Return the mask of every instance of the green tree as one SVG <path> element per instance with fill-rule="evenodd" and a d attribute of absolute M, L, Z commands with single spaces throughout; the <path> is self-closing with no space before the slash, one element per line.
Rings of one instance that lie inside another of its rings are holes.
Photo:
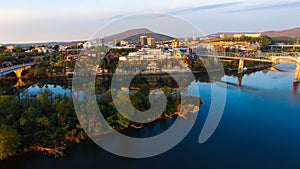
<path fill-rule="evenodd" d="M 21 137 L 17 130 L 14 129 L 6 125 L 1 125 L 0 128 L 0 160 L 6 159 L 6 158 L 15 154 L 21 144 Z"/>

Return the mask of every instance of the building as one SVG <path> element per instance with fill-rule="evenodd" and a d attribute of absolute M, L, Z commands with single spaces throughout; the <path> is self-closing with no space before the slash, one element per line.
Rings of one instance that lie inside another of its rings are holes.
<path fill-rule="evenodd" d="M 253 34 L 246 34 L 244 35 L 245 37 L 258 38 L 262 36 L 261 33 L 255 33 Z"/>
<path fill-rule="evenodd" d="M 220 34 L 219 38 L 220 37 L 222 39 L 226 38 L 225 37 L 225 34 Z"/>
<path fill-rule="evenodd" d="M 128 56 L 120 58 L 119 61 L 123 61 L 128 60 L 128 61 L 139 60 L 157 60 L 169 58 L 169 59 L 175 57 L 170 55 L 172 54 L 170 53 L 164 52 L 160 49 L 155 49 L 143 48 L 136 52 L 132 52 L 128 54 Z"/>
<path fill-rule="evenodd" d="M 61 45 L 59 45 L 59 49 L 60 53 L 62 50 L 63 52 L 66 51 L 67 46 Z"/>
<path fill-rule="evenodd" d="M 120 41 L 118 39 L 114 39 L 114 46 L 120 46 Z"/>
<path fill-rule="evenodd" d="M 92 43 L 89 41 L 88 41 L 83 44 L 83 48 L 87 49 L 85 48 L 91 48 L 92 47 Z"/>
<path fill-rule="evenodd" d="M 234 34 L 233 37 L 236 38 L 240 38 L 244 35 L 240 34 Z"/>
<path fill-rule="evenodd" d="M 147 40 L 148 37 L 146 36 L 140 36 L 140 44 L 143 46 L 148 45 Z"/>
<path fill-rule="evenodd" d="M 100 40 L 99 38 L 99 44 L 104 44 L 105 43 L 105 39 L 101 38 Z"/>
<path fill-rule="evenodd" d="M 128 45 L 128 41 L 126 41 L 122 40 L 121 42 L 120 40 L 120 46 L 127 46 Z"/>
<path fill-rule="evenodd" d="M 48 48 L 46 47 L 36 47 L 32 49 L 32 51 L 35 50 L 39 53 L 48 53 Z"/>
<path fill-rule="evenodd" d="M 172 48 L 176 48 L 180 47 L 180 42 L 178 40 L 174 39 L 173 41 L 172 39 L 172 45 L 171 43 Z"/>
<path fill-rule="evenodd" d="M 9 46 L 6 46 L 6 51 L 8 52 L 12 52 L 12 50 L 16 47 L 12 45 Z"/>
<path fill-rule="evenodd" d="M 147 41 L 148 46 L 153 47 L 155 47 L 155 39 L 153 38 L 148 38 Z"/>

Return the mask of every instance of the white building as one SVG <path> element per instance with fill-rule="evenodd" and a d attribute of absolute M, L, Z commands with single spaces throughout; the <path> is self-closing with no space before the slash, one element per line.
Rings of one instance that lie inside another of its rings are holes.
<path fill-rule="evenodd" d="M 83 48 L 87 49 L 85 48 L 91 48 L 92 46 L 92 42 L 87 41 L 87 43 L 86 41 L 83 45 Z"/>
<path fill-rule="evenodd" d="M 66 51 L 66 49 L 67 47 L 63 45 L 60 45 L 59 47 L 59 51 L 64 51 L 62 52 Z"/>
<path fill-rule="evenodd" d="M 243 36 L 247 37 L 258 38 L 262 36 L 261 33 L 254 33 L 252 34 L 246 34 Z"/>

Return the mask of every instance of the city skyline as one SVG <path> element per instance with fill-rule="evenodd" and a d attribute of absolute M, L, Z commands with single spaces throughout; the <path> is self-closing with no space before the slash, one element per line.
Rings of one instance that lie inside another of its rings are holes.
<path fill-rule="evenodd" d="M 1 25 L 0 32 L 0 43 L 19 43 L 38 42 L 61 41 L 86 40 L 100 28 L 107 24 L 124 17 L 141 13 L 161 13 L 169 15 L 174 15 L 186 20 L 199 28 L 206 35 L 218 32 L 260 32 L 272 30 L 280 30 L 298 27 L 297 21 L 300 15 L 298 11 L 300 7 L 300 1 L 292 0 L 285 1 L 281 0 L 272 1 L 268 0 L 259 1 L 255 0 L 245 1 L 241 0 L 231 1 L 227 0 L 217 1 L 215 0 L 211 1 L 205 0 L 201 1 L 189 0 L 183 4 L 182 1 L 176 0 L 172 1 L 168 0 L 161 2 L 156 0 L 145 3 L 140 3 L 136 0 L 124 3 L 123 1 L 115 0 L 105 2 L 90 0 L 84 2 L 80 1 L 65 1 L 61 2 L 56 0 L 38 1 L 25 2 L 14 0 L 0 3 L 0 21 Z"/>

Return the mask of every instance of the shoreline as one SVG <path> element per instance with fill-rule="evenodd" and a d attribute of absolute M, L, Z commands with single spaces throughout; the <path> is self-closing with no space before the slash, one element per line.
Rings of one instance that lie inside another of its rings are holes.
<path fill-rule="evenodd" d="M 88 136 L 85 139 L 73 138 L 67 140 L 62 136 L 56 140 L 60 140 L 59 143 L 56 143 L 52 145 L 45 146 L 37 145 L 27 148 L 25 148 L 22 150 L 4 160 L 0 160 L 0 163 L 3 162 L 12 160 L 20 158 L 24 156 L 29 155 L 32 153 L 39 153 L 44 155 L 55 159 L 58 158 L 65 156 L 65 152 L 68 148 L 68 147 L 79 144 L 91 143 L 93 142 Z M 156 124 L 164 120 L 170 119 L 181 118 L 185 119 L 188 117 L 184 116 L 194 112 L 190 112 L 182 114 L 179 112 L 174 112 L 173 114 L 169 115 L 162 115 L 152 121 L 148 123 L 142 124 L 132 123 L 129 127 L 125 128 L 118 128 L 113 130 L 119 132 L 123 132 L 127 130 L 139 130 Z M 103 132 L 97 136 L 104 136 L 112 133 L 113 131 L 107 131 Z M 201 100 L 199 107 L 203 104 L 203 101 Z"/>

